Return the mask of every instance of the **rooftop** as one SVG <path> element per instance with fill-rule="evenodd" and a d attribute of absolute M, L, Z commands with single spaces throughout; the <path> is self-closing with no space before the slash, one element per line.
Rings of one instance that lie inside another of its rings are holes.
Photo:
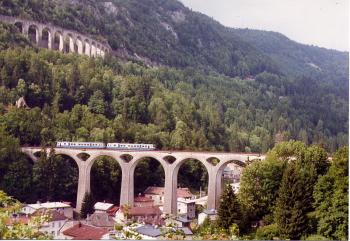
<path fill-rule="evenodd" d="M 95 213 L 89 216 L 88 216 L 87 220 L 88 224 L 89 224 L 96 227 L 113 227 L 115 223 L 114 219 L 107 213 Z"/>
<path fill-rule="evenodd" d="M 152 186 L 147 188 L 144 193 L 147 194 L 153 194 L 160 195 L 164 195 L 164 187 L 156 187 Z M 188 188 L 177 188 L 177 197 L 187 198 L 191 198 L 193 195 Z"/>
<path fill-rule="evenodd" d="M 144 235 L 151 237 L 157 237 L 161 235 L 161 231 L 158 229 L 150 225 L 146 225 L 141 227 L 136 228 L 136 231 L 141 234 Z"/>
<path fill-rule="evenodd" d="M 44 208 L 48 209 L 61 208 L 70 208 L 71 206 L 65 203 L 59 202 L 48 202 L 44 203 L 30 204 L 28 204 L 26 205 L 34 209 L 39 209 Z"/>
<path fill-rule="evenodd" d="M 12 217 L 6 220 L 6 225 L 11 226 L 16 223 L 25 224 L 25 225 L 29 223 L 30 219 L 29 217 L 25 216 L 21 216 L 17 217 Z"/>
<path fill-rule="evenodd" d="M 114 205 L 114 204 L 102 202 L 97 202 L 96 204 L 95 202 L 94 208 L 95 210 L 99 210 L 106 211 L 113 207 Z"/>
<path fill-rule="evenodd" d="M 96 240 L 101 239 L 104 235 L 108 233 L 108 229 L 104 228 L 95 227 L 79 223 L 73 226 L 73 227 L 66 230 L 62 233 L 65 235 L 73 237 L 73 239 L 78 240 Z"/>
<path fill-rule="evenodd" d="M 33 213 L 33 216 L 42 216 L 47 215 L 49 217 L 49 221 L 56 221 L 67 220 L 68 218 L 61 212 L 55 210 L 45 209 L 39 209 Z"/>
<path fill-rule="evenodd" d="M 154 200 L 147 197 L 142 196 L 138 196 L 134 198 L 134 202 L 154 202 Z"/>
<path fill-rule="evenodd" d="M 129 213 L 132 216 L 138 216 L 155 215 L 161 215 L 162 213 L 158 206 L 149 206 L 147 207 L 131 207 Z"/>

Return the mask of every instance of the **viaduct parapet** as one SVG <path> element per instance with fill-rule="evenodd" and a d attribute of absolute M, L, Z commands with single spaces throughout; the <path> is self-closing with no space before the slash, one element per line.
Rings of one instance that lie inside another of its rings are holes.
<path fill-rule="evenodd" d="M 222 178 L 224 170 L 228 163 L 234 163 L 243 166 L 247 160 L 264 159 L 265 157 L 258 154 L 238 153 L 216 153 L 208 152 L 154 151 L 126 151 L 99 149 L 80 149 L 54 148 L 55 155 L 65 155 L 72 158 L 76 163 L 79 170 L 79 174 L 76 209 L 80 211 L 85 193 L 90 191 L 90 177 L 91 169 L 96 159 L 102 156 L 107 156 L 112 158 L 119 163 L 122 171 L 122 176 L 120 205 L 128 204 L 133 206 L 134 198 L 134 173 L 137 165 L 143 158 L 155 158 L 162 166 L 165 173 L 165 188 L 164 213 L 177 215 L 177 196 L 176 192 L 178 180 L 178 173 L 180 168 L 183 163 L 191 159 L 196 159 L 204 165 L 208 173 L 209 180 L 208 183 L 208 201 L 207 205 L 208 209 L 217 209 L 222 188 Z M 37 159 L 36 154 L 43 151 L 43 148 L 22 147 L 22 152 L 29 156 L 35 162 Z M 89 156 L 83 160 L 80 156 Z M 50 152 L 47 149 L 46 153 Z"/>
<path fill-rule="evenodd" d="M 2 15 L 0 15 L 0 21 L 6 23 L 15 25 L 23 35 L 27 36 L 29 40 L 40 47 L 63 52 L 67 53 L 71 53 L 84 54 L 90 57 L 104 57 L 106 53 L 112 52 L 112 50 L 108 43 L 104 43 L 100 41 L 94 39 L 88 36 L 75 31 L 56 26 L 50 23 L 45 24 L 34 21 L 22 19 L 21 18 Z"/>

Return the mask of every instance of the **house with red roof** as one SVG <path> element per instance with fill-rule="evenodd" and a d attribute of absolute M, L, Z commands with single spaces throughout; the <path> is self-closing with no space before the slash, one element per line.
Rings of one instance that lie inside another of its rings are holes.
<path fill-rule="evenodd" d="M 158 206 L 149 206 L 145 207 L 121 207 L 116 213 L 115 217 L 115 221 L 118 223 L 124 223 L 128 221 L 133 221 L 135 222 L 161 226 L 165 223 L 162 217 L 162 212 L 159 208 Z"/>
<path fill-rule="evenodd" d="M 177 188 L 177 213 L 180 215 L 184 216 L 189 219 L 191 219 L 195 218 L 195 200 L 194 202 L 195 197 L 188 188 Z M 154 201 L 154 205 L 158 205 L 162 211 L 164 203 L 164 187 L 148 187 L 145 191 L 144 193 L 145 197 Z"/>
<path fill-rule="evenodd" d="M 145 197 L 149 198 L 153 200 L 154 200 L 154 205 L 164 205 L 164 196 L 165 192 L 164 187 L 160 187 L 150 186 L 144 192 Z M 181 199 L 189 200 L 195 198 L 195 197 L 188 188 L 177 188 L 177 198 L 183 198 Z"/>
<path fill-rule="evenodd" d="M 53 239 L 58 239 L 61 235 L 60 229 L 61 231 L 61 229 L 69 219 L 65 216 L 63 211 L 59 211 L 50 209 L 40 209 L 36 211 L 30 216 L 35 217 L 47 216 L 48 218 L 47 222 L 43 223 L 40 229 L 41 232 L 46 233 L 52 235 Z"/>
<path fill-rule="evenodd" d="M 155 206 L 154 204 L 154 200 L 148 197 L 139 195 L 140 196 L 135 197 L 134 200 L 134 206 L 137 207 L 148 207 Z"/>
<path fill-rule="evenodd" d="M 81 224 L 83 223 L 78 223 L 72 227 L 67 229 L 63 232 L 64 236 L 65 239 L 82 240 L 94 240 L 109 239 L 109 232 L 107 228 L 94 227 L 89 225 Z"/>

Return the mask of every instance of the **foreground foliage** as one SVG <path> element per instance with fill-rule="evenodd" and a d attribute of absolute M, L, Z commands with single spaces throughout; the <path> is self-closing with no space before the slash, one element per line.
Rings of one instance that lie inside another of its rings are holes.
<path fill-rule="evenodd" d="M 0 239 L 7 239 L 11 240 L 16 239 L 50 239 L 50 236 L 39 231 L 39 229 L 44 222 L 47 221 L 47 217 L 43 216 L 44 217 L 35 217 L 31 218 L 28 224 L 24 224 L 19 222 L 14 222 L 12 226 L 6 226 L 13 213 L 20 211 L 21 203 L 9 196 L 1 190 L 0 193 Z"/>

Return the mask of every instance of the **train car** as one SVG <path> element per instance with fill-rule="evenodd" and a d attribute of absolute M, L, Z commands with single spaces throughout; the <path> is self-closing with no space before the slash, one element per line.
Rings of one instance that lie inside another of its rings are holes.
<path fill-rule="evenodd" d="M 101 142 L 57 142 L 57 147 L 66 148 L 75 148 L 92 149 L 103 149 L 107 146 L 103 143 Z"/>
<path fill-rule="evenodd" d="M 120 143 L 107 143 L 107 149 L 111 149 L 126 150 L 155 150 L 155 146 L 152 144 L 138 144 Z"/>

